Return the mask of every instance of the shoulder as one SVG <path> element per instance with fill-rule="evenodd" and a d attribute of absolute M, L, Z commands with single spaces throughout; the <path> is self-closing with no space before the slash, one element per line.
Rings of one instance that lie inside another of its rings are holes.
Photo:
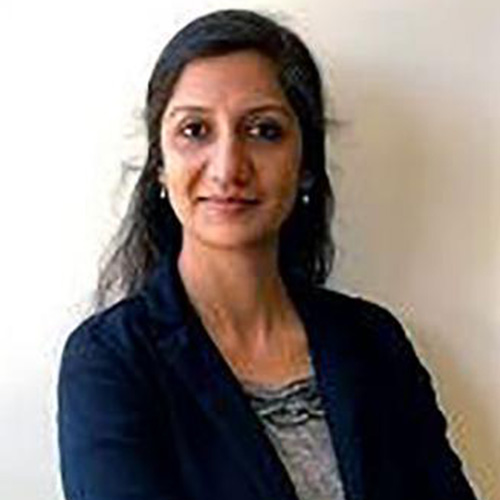
<path fill-rule="evenodd" d="M 372 362 L 378 361 L 385 364 L 389 361 L 406 364 L 418 362 L 414 349 L 400 320 L 386 307 L 360 297 L 320 287 L 309 290 L 304 301 L 309 314 L 314 317 L 324 325 L 324 334 L 342 338 L 336 340 L 344 345 L 352 352 L 356 352 L 360 355 L 365 355 L 370 358 Z"/>
<path fill-rule="evenodd" d="M 57 386 L 60 418 L 62 422 L 84 419 L 88 417 L 99 419 L 104 415 L 115 415 L 118 408 L 127 409 L 140 407 L 149 408 L 149 401 L 155 401 L 159 388 L 159 364 L 148 318 L 142 301 L 134 296 L 123 300 L 111 307 L 90 316 L 70 332 L 63 347 L 59 362 Z"/>
<path fill-rule="evenodd" d="M 376 388 L 374 392 L 377 398 L 381 398 L 383 393 L 391 401 L 397 400 L 408 407 L 418 400 L 423 408 L 435 407 L 433 384 L 429 371 L 418 355 L 402 324 L 388 308 L 364 299 L 325 289 L 316 289 L 314 293 L 315 297 L 313 301 L 319 309 L 316 313 L 322 316 L 323 325 L 330 328 L 324 328 L 321 334 L 331 338 L 325 341 L 339 346 L 343 357 L 348 358 L 365 374 L 367 387 Z"/>
<path fill-rule="evenodd" d="M 307 305 L 313 310 L 315 314 L 319 314 L 322 318 L 331 321 L 333 325 L 341 323 L 351 328 L 351 330 L 375 333 L 382 335 L 400 335 L 403 330 L 402 324 L 390 310 L 386 307 L 360 297 L 322 287 L 316 287 L 309 290 L 307 294 Z"/>
<path fill-rule="evenodd" d="M 131 381 L 143 378 L 153 360 L 154 331 L 151 326 L 147 311 L 140 296 L 133 296 L 122 300 L 108 308 L 93 314 L 78 325 L 70 332 L 63 345 L 59 368 L 60 380 L 77 377 L 81 379 L 90 375 L 94 376 L 117 377 Z"/>
<path fill-rule="evenodd" d="M 63 351 L 63 357 L 84 356 L 91 354 L 91 349 L 97 346 L 123 352 L 128 350 L 133 340 L 134 334 L 144 319 L 143 308 L 136 298 L 127 298 L 104 310 L 94 313 L 72 330 L 66 340 Z"/>

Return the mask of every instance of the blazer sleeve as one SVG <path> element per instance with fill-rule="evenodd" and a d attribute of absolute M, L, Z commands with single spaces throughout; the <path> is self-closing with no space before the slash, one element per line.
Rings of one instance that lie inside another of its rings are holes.
<path fill-rule="evenodd" d="M 445 418 L 438 405 L 430 376 L 418 358 L 400 323 L 388 312 L 375 305 L 377 311 L 375 315 L 378 325 L 383 331 L 384 350 L 389 357 L 384 360 L 390 368 L 390 375 L 396 388 L 395 405 L 398 409 L 396 414 L 402 421 L 408 453 L 412 455 L 411 460 L 415 468 L 416 487 L 426 500 L 475 500 L 475 496 L 463 472 L 461 462 L 449 443 L 446 435 L 447 425 Z"/>
<path fill-rule="evenodd" d="M 71 335 L 63 351 L 58 388 L 58 420 L 60 460 L 63 488 L 67 500 L 182 500 L 175 489 L 173 473 L 160 446 L 151 401 L 145 382 L 134 368 L 134 361 L 125 349 L 122 354 L 106 337 L 107 332 L 101 330 L 99 322 L 88 320 Z"/>

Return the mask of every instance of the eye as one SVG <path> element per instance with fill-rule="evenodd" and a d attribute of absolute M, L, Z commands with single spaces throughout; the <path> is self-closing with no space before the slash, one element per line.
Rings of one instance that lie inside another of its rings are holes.
<path fill-rule="evenodd" d="M 208 135 L 209 131 L 208 126 L 201 120 L 192 120 L 182 124 L 180 128 L 180 134 L 185 138 L 190 140 L 199 141 L 203 140 Z"/>
<path fill-rule="evenodd" d="M 271 142 L 276 142 L 280 140 L 283 136 L 284 131 L 282 125 L 275 120 L 268 119 L 266 120 L 262 120 L 256 121 L 250 124 L 246 127 L 246 131 L 249 136 L 254 139 L 262 141 Z"/>

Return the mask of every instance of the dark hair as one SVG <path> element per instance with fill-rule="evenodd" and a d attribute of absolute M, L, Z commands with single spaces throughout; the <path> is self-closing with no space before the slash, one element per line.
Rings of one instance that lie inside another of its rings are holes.
<path fill-rule="evenodd" d="M 176 34 L 161 52 L 149 80 L 145 113 L 148 143 L 147 157 L 132 195 L 126 214 L 112 243 L 114 249 L 100 273 L 95 297 L 97 309 L 108 304 L 108 297 L 118 292 L 128 295 L 140 288 L 161 257 L 176 258 L 180 250 L 182 235 L 181 226 L 167 198 L 160 198 L 161 185 L 158 180 L 158 172 L 164 167 L 160 146 L 160 134 L 162 114 L 173 92 L 175 84 L 186 65 L 196 58 L 221 55 L 240 50 L 255 50 L 272 60 L 276 68 L 277 77 L 286 97 L 298 117 L 302 138 L 302 190 L 307 192 L 308 204 L 302 204 L 300 192 L 290 214 L 280 230 L 278 257 L 281 274 L 286 283 L 298 278 L 310 284 L 323 284 L 331 271 L 334 249 L 330 233 L 330 224 L 333 213 L 333 195 L 326 171 L 325 138 L 326 123 L 320 73 L 308 49 L 296 34 L 265 16 L 246 10 L 221 10 L 197 18 Z"/>

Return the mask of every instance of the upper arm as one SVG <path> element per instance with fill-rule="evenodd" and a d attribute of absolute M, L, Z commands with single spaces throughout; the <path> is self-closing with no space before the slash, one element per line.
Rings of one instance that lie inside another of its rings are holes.
<path fill-rule="evenodd" d="M 402 420 L 398 424 L 404 432 L 404 442 L 410 444 L 407 452 L 411 457 L 416 479 L 427 500 L 473 500 L 475 496 L 464 475 L 460 460 L 450 445 L 446 436 L 447 426 L 446 420 L 438 404 L 430 375 L 418 358 L 400 323 L 388 311 L 378 310 L 379 331 L 382 330 L 384 356 L 392 386 L 395 390 L 394 399 L 397 418 Z"/>
<path fill-rule="evenodd" d="M 158 429 L 150 395 L 144 382 L 129 363 L 91 331 L 91 327 L 83 326 L 71 336 L 65 347 L 60 368 L 58 391 L 58 417 L 60 454 L 63 485 L 67 500 L 168 500 L 177 500 L 172 484 L 161 438 L 157 435 Z"/>

